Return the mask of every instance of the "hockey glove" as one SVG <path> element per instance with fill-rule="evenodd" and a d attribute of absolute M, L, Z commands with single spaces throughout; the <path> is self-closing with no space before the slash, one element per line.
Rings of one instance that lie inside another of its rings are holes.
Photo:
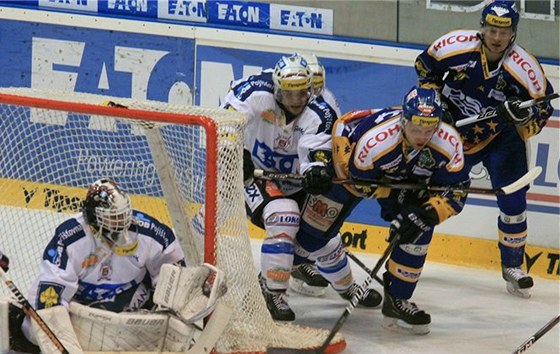
<path fill-rule="evenodd" d="M 255 168 L 254 164 L 252 160 L 251 154 L 248 150 L 244 149 L 243 158 L 243 179 L 246 184 L 253 178 Z"/>
<path fill-rule="evenodd" d="M 522 101 L 517 97 L 510 97 L 498 107 L 498 115 L 504 122 L 509 124 L 520 125 L 525 123 L 533 116 L 532 107 L 522 108 L 519 107 Z"/>
<path fill-rule="evenodd" d="M 408 205 L 401 208 L 401 211 L 394 222 L 395 230 L 400 236 L 399 243 L 402 244 L 413 243 L 417 241 L 424 233 L 429 231 L 439 223 L 439 219 L 437 213 L 431 205 L 413 206 Z"/>
<path fill-rule="evenodd" d="M 0 253 L 0 266 L 6 273 L 9 269 L 9 258 L 6 256 L 1 252 Z"/>
<path fill-rule="evenodd" d="M 316 195 L 325 193 L 329 191 L 332 185 L 331 177 L 327 171 L 326 167 L 322 166 L 313 166 L 305 171 L 303 180 L 302 185 L 305 192 L 311 194 Z"/>

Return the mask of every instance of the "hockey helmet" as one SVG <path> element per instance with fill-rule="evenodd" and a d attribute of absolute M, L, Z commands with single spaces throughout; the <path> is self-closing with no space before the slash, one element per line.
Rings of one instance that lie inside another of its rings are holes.
<path fill-rule="evenodd" d="M 482 12 L 481 23 L 480 21 L 481 26 L 489 25 L 491 26 L 503 28 L 511 28 L 515 33 L 519 20 L 519 13 L 516 7 L 515 1 L 509 0 L 494 0 L 487 3 Z"/>
<path fill-rule="evenodd" d="M 413 87 L 404 97 L 402 118 L 405 124 L 409 122 L 424 127 L 436 127 L 440 124 L 443 114 L 439 93 L 434 89 Z"/>
<path fill-rule="evenodd" d="M 89 188 L 82 209 L 86 222 L 112 243 L 118 246 L 126 246 L 131 244 L 131 239 L 128 230 L 132 222 L 132 211 L 131 200 L 127 193 L 120 189 L 114 180 L 103 178 L 94 182 Z"/>
<path fill-rule="evenodd" d="M 306 61 L 313 75 L 312 79 L 313 93 L 317 96 L 321 95 L 326 82 L 326 74 L 324 66 L 320 62 L 315 54 L 302 54 L 302 56 Z"/>
<path fill-rule="evenodd" d="M 285 91 L 290 91 L 311 90 L 312 84 L 312 73 L 305 59 L 298 54 L 287 57 L 283 56 L 275 66 L 273 74 L 274 89 L 276 94 L 280 90 Z"/>

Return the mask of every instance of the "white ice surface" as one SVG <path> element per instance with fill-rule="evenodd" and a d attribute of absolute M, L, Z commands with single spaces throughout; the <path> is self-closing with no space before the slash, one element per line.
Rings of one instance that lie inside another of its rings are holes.
<path fill-rule="evenodd" d="M 427 262 L 412 300 L 422 309 L 432 315 L 431 333 L 423 336 L 395 333 L 381 327 L 382 316 L 380 308 L 371 309 L 355 308 L 341 330 L 348 346 L 344 353 L 377 354 L 419 354 L 510 353 L 560 312 L 560 282 L 536 277 L 531 299 L 524 299 L 509 295 L 499 272 Z M 288 300 L 296 315 L 296 323 L 331 329 L 343 312 L 347 302 L 343 300 L 332 289 L 328 289 L 324 297 L 308 297 L 290 292 Z M 525 353 L 560 354 L 560 326 L 557 325 L 531 346 Z M 371 270 L 379 257 L 357 253 L 356 254 Z M 365 279 L 366 273 L 351 261 L 355 278 L 361 282 Z M 255 265 L 258 265 L 260 242 L 252 240 Z M 375 289 L 382 292 L 382 287 L 376 283 L 372 283 Z"/>

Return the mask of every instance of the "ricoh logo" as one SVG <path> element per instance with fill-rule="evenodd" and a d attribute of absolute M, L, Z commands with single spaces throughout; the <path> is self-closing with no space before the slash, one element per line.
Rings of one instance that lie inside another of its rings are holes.
<path fill-rule="evenodd" d="M 241 4 L 224 2 L 218 4 L 218 20 L 254 23 L 259 23 L 260 15 L 260 8 L 246 4 Z"/>

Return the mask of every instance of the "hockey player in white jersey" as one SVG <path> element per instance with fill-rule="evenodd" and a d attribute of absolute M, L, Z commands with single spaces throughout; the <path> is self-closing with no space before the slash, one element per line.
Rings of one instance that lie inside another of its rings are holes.
<path fill-rule="evenodd" d="M 133 312 L 153 307 L 154 302 L 172 309 L 181 317 L 200 317 L 193 308 L 185 310 L 187 304 L 174 304 L 171 282 L 185 272 L 189 273 L 191 281 L 201 274 L 210 273 L 210 267 L 200 272 L 198 267 L 185 268 L 184 254 L 174 233 L 170 228 L 153 217 L 132 208 L 130 197 L 111 180 L 103 178 L 93 183 L 89 188 L 83 204 L 82 212 L 67 219 L 56 228 L 54 236 L 45 248 L 40 266 L 40 273 L 30 289 L 28 299 L 30 303 L 50 326 L 71 353 L 82 353 L 81 345 L 100 347 L 113 342 L 115 333 L 106 333 L 107 338 L 103 339 L 103 333 L 95 332 L 94 328 L 117 327 L 132 323 L 158 327 L 152 329 L 161 337 L 172 325 L 167 315 L 148 314 L 159 318 L 136 318 Z M 50 341 L 32 319 L 26 317 L 22 325 L 22 332 L 29 341 L 40 346 L 42 352 L 49 352 Z M 140 335 L 135 338 L 121 338 L 122 343 L 113 343 L 122 349 L 133 342 L 147 344 L 147 340 Z M 159 279 L 168 292 L 158 302 L 152 296 Z M 184 294 L 175 298 L 183 300 L 193 294 L 193 284 L 182 284 Z M 174 327 L 180 333 L 186 333 L 183 321 L 176 320 Z M 165 339 L 150 337 L 152 330 L 147 330 L 146 335 L 158 342 Z M 126 331 L 121 327 L 119 331 L 123 337 Z M 133 348 L 149 351 L 156 349 Z M 141 334 L 139 326 L 135 333 Z M 101 323 L 90 323 L 100 319 Z M 116 313 L 128 313 L 122 316 Z M 68 310 L 72 316 L 71 322 Z"/>
<path fill-rule="evenodd" d="M 261 249 L 261 286 L 271 315 L 275 320 L 291 321 L 296 318 L 288 303 L 286 294 L 294 258 L 294 240 L 299 228 L 301 207 L 308 193 L 320 193 L 331 188 L 331 176 L 325 167 L 331 153 L 330 133 L 337 115 L 331 106 L 322 101 L 312 100 L 312 74 L 305 60 L 298 54 L 280 59 L 273 70 L 264 70 L 261 74 L 248 77 L 233 83 L 222 107 L 246 113 L 249 118 L 244 139 L 244 173 L 246 209 L 252 223 L 265 229 L 265 237 Z M 289 182 L 252 179 L 255 167 L 268 171 L 305 174 L 308 182 L 303 185 Z"/>
<path fill-rule="evenodd" d="M 520 102 L 545 96 L 553 92 L 553 88 L 536 58 L 515 42 L 519 19 L 519 15 L 514 1 L 506 0 L 488 1 L 482 12 L 480 30 L 455 30 L 439 38 L 418 56 L 415 64 L 420 84 L 424 87 L 438 88 L 454 120 L 458 121 L 496 109 L 499 114 L 494 118 L 475 122 L 457 128 L 464 142 L 465 160 L 468 169 L 482 162 L 488 171 L 493 188 L 500 188 L 518 179 L 528 171 L 528 159 L 527 140 L 542 130 L 553 111 L 549 101 L 526 108 L 519 108 Z M 522 270 L 527 236 L 527 187 L 509 195 L 497 195 L 497 204 L 500 211 L 497 221 L 502 270 L 508 292 L 526 298 L 530 296 L 529 290 L 533 285 L 533 278 Z"/>

